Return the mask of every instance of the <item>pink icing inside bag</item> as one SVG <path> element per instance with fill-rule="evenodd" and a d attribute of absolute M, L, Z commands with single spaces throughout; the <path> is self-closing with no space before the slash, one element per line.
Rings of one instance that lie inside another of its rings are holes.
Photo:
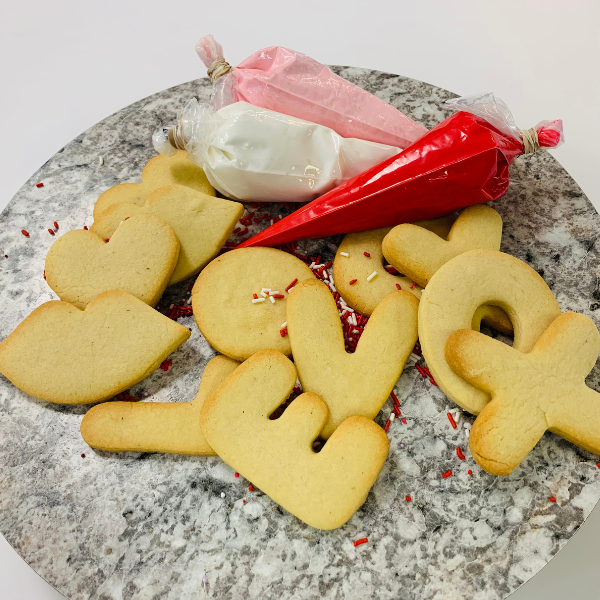
<path fill-rule="evenodd" d="M 427 133 L 427 129 L 382 100 L 338 76 L 325 66 L 305 55 L 282 47 L 270 47 L 256 52 L 233 69 L 224 61 L 222 47 L 209 35 L 200 39 L 195 49 L 207 68 L 214 85 L 214 103 L 217 110 L 227 105 L 240 101 L 326 126 L 346 138 L 356 138 L 403 148 Z"/>

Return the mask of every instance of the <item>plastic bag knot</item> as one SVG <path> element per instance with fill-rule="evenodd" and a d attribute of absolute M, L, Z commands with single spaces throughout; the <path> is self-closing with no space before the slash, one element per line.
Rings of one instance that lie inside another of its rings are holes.
<path fill-rule="evenodd" d="M 217 57 L 214 61 L 208 69 L 207 68 L 207 73 L 213 84 L 221 77 L 229 73 L 232 69 L 231 65 L 222 57 Z"/>
<path fill-rule="evenodd" d="M 534 153 L 540 149 L 540 145 L 537 132 L 535 128 L 531 128 L 527 130 L 519 130 L 520 135 L 521 135 L 524 147 L 524 154 Z"/>

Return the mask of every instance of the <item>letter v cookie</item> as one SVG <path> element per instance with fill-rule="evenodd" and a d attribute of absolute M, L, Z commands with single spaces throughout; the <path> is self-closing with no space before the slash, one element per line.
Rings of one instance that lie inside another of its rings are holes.
<path fill-rule="evenodd" d="M 211 260 L 216 256 L 227 240 L 244 211 L 243 204 L 206 195 L 191 188 L 179 185 L 171 185 L 159 188 L 147 197 L 145 204 L 141 206 L 131 203 L 123 203 L 113 204 L 96 219 L 90 230 L 99 235 L 103 239 L 110 239 L 121 222 L 128 218 L 138 214 L 152 214 L 162 219 L 171 226 L 178 238 L 181 246 L 176 267 L 169 281 L 170 285 L 180 282 L 196 274 Z"/>
<path fill-rule="evenodd" d="M 522 462 L 548 429 L 582 448 L 595 454 L 600 454 L 600 394 L 585 385 L 585 378 L 594 366 L 600 350 L 600 334 L 591 319 L 576 313 L 566 313 L 559 316 L 539 338 L 529 353 L 524 353 L 472 330 L 459 330 L 449 337 L 446 348 L 447 361 L 460 376 L 491 395 L 492 399 L 478 416 L 471 430 L 469 444 L 474 458 L 483 469 L 495 475 L 507 475 Z"/>
<path fill-rule="evenodd" d="M 122 291 L 112 290 L 97 296 L 83 311 L 71 304 L 60 301 L 47 302 L 36 309 L 0 344 L 0 372 L 22 391 L 48 402 L 67 404 L 83 404 L 104 401 L 129 388 L 148 376 L 179 346 L 189 338 L 191 331 L 156 311 L 135 297 Z"/>
<path fill-rule="evenodd" d="M 403 291 L 391 292 L 375 309 L 358 343 L 355 354 L 345 352 L 343 331 L 334 298 L 324 284 L 315 280 L 308 280 L 296 285 L 289 295 L 287 310 L 287 325 L 293 357 L 304 391 L 316 393 L 328 404 L 330 415 L 322 434 L 327 439 L 348 416 L 359 415 L 373 419 L 382 407 L 400 376 L 417 339 L 417 315 L 419 301 L 410 293 Z"/>
<path fill-rule="evenodd" d="M 125 183 L 114 186 L 105 191 L 97 200 L 93 210 L 94 218 L 98 218 L 112 204 L 127 202 L 143 206 L 148 196 L 157 189 L 163 186 L 175 184 L 183 185 L 212 196 L 216 196 L 216 192 L 206 177 L 203 170 L 188 159 L 189 153 L 185 151 L 177 151 L 173 156 L 160 155 L 153 157 L 145 166 L 142 173 L 142 183 Z"/>
<path fill-rule="evenodd" d="M 221 458 L 289 512 L 313 527 L 321 529 L 333 529 L 344 524 L 364 502 L 386 459 L 389 443 L 384 431 L 372 421 L 363 417 L 350 417 L 341 424 L 318 454 L 311 448 L 328 418 L 328 406 L 315 394 L 305 393 L 296 398 L 278 419 L 272 420 L 268 417 L 288 398 L 296 382 L 296 368 L 284 355 L 274 350 L 262 350 L 251 357 L 233 372 L 204 405 L 200 418 L 201 429 L 208 442 Z"/>
<path fill-rule="evenodd" d="M 204 403 L 224 380 L 241 364 L 224 356 L 217 356 L 207 363 L 203 373 L 197 397 L 191 402 L 110 402 L 95 406 L 86 413 L 81 424 L 81 433 L 85 442 L 92 447 L 102 450 L 119 452 L 124 451 L 159 452 L 189 455 L 211 456 L 216 455 L 202 435 L 199 424 L 199 416 Z"/>
<path fill-rule="evenodd" d="M 118 289 L 130 293 L 151 306 L 155 306 L 164 292 L 178 260 L 180 245 L 175 232 L 165 221 L 153 215 L 140 214 L 124 221 L 117 229 L 111 240 L 107 243 L 93 231 L 75 230 L 66 233 L 53 243 L 46 258 L 45 269 L 47 283 L 62 300 L 73 304 L 79 308 L 85 308 L 90 301 L 102 292 Z"/>
<path fill-rule="evenodd" d="M 402 224 L 395 227 L 385 236 L 382 246 L 384 256 L 394 268 L 417 283 L 422 287 L 426 287 L 434 273 L 443 265 L 453 258 L 467 251 L 477 249 L 486 249 L 499 250 L 502 236 L 502 219 L 495 210 L 484 204 L 467 207 L 455 221 L 446 239 L 422 227 L 412 224 Z"/>

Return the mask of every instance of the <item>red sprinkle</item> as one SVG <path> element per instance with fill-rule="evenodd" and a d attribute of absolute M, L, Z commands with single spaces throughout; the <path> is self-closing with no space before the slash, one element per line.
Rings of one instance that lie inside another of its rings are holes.
<path fill-rule="evenodd" d="M 285 337 L 287 334 L 287 328 L 282 328 L 280 331 L 280 333 L 281 337 Z"/>
<path fill-rule="evenodd" d="M 83 452 L 81 455 L 81 458 L 85 458 L 86 456 Z"/>
<path fill-rule="evenodd" d="M 473 475 L 473 474 L 472 470 L 469 470 L 468 473 L 468 475 Z"/>
<path fill-rule="evenodd" d="M 363 252 L 364 256 L 370 258 L 370 253 L 366 252 Z"/>
<path fill-rule="evenodd" d="M 452 476 L 452 471 L 450 470 L 442 474 L 442 478 L 447 478 L 451 476 Z"/>
<path fill-rule="evenodd" d="M 107 244 L 109 242 L 109 238 L 105 238 L 104 240 Z"/>
<path fill-rule="evenodd" d="M 350 285 L 354 285 L 357 281 L 357 279 L 354 279 L 350 281 L 349 284 Z"/>
<path fill-rule="evenodd" d="M 53 229 L 49 228 L 48 227 L 48 231 L 53 237 L 55 234 L 55 233 Z"/>
<path fill-rule="evenodd" d="M 459 458 L 459 459 L 464 460 L 466 458 L 462 451 L 463 450 L 459 447 L 456 448 L 456 453 Z"/>
<path fill-rule="evenodd" d="M 243 500 L 243 504 L 246 504 L 247 501 L 244 499 Z"/>
<path fill-rule="evenodd" d="M 277 299 L 281 299 L 285 298 L 284 294 L 274 294 L 273 297 Z"/>
<path fill-rule="evenodd" d="M 553 503 L 556 502 L 556 498 L 552 496 L 552 497 L 549 498 L 549 501 Z"/>
<path fill-rule="evenodd" d="M 253 295 L 253 299 L 258 299 L 258 296 L 255 292 Z"/>
<path fill-rule="evenodd" d="M 398 290 L 401 290 L 401 288 L 400 284 L 396 283 L 396 286 Z"/>
<path fill-rule="evenodd" d="M 37 186 L 35 187 L 40 188 L 44 186 L 45 185 L 41 182 L 35 185 Z"/>
<path fill-rule="evenodd" d="M 409 502 L 412 500 L 411 496 L 409 495 L 407 496 L 406 497 L 406 501 Z"/>
<path fill-rule="evenodd" d="M 25 237 L 29 237 L 30 235 L 26 230 L 22 229 L 21 232 Z"/>
<path fill-rule="evenodd" d="M 598 462 L 597 465 L 598 468 L 600 468 L 600 462 Z"/>
<path fill-rule="evenodd" d="M 387 433 L 389 429 L 391 422 L 392 421 L 388 420 L 387 421 L 384 427 L 384 431 Z"/>
<path fill-rule="evenodd" d="M 399 405 L 400 404 L 398 399 L 396 395 L 393 390 L 390 393 L 391 396 L 395 404 Z"/>
<path fill-rule="evenodd" d="M 250 492 L 251 491 L 254 491 L 254 487 L 251 483 L 248 488 Z"/>
<path fill-rule="evenodd" d="M 363 544 L 368 542 L 368 538 L 362 538 L 355 541 L 354 542 L 354 547 L 356 547 Z"/>
<path fill-rule="evenodd" d="M 54 221 L 54 223 L 53 224 L 55 229 L 58 230 L 59 228 L 58 222 Z"/>
<path fill-rule="evenodd" d="M 406 418 L 402 418 L 401 422 L 404 424 L 408 423 L 407 422 Z"/>
<path fill-rule="evenodd" d="M 85 230 L 89 230 L 88 229 L 87 225 L 84 225 L 83 229 Z"/>
<path fill-rule="evenodd" d="M 449 412 L 448 411 L 447 416 L 449 421 L 452 427 L 455 429 L 457 428 L 457 425 L 451 413 Z"/>
<path fill-rule="evenodd" d="M 45 270 L 44 270 L 43 274 L 43 278 L 46 279 Z"/>
<path fill-rule="evenodd" d="M 239 473 L 235 472 L 234 476 L 237 478 L 239 477 Z"/>

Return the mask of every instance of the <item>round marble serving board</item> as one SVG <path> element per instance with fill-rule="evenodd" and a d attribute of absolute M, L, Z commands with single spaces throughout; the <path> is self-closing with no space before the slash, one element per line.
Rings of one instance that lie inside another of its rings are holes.
<path fill-rule="evenodd" d="M 0 375 L 0 530 L 11 545 L 39 574 L 71 600 L 193 600 L 205 598 L 327 599 L 501 600 L 540 570 L 576 531 L 600 497 L 600 473 L 594 457 L 549 433 L 511 477 L 499 478 L 483 473 L 470 457 L 464 425 L 474 419 L 462 413 L 455 431 L 445 415 L 453 404 L 414 368 L 414 354 L 396 387 L 407 423 L 396 420 L 389 429 L 390 453 L 381 474 L 363 507 L 342 528 L 330 532 L 313 529 L 279 508 L 260 491 L 249 492 L 247 483 L 217 458 L 131 453 L 115 454 L 93 451 L 80 439 L 79 424 L 87 408 L 52 405 L 24 395 Z M 42 277 L 46 252 L 55 239 L 46 232 L 58 220 L 61 233 L 91 224 L 93 203 L 102 191 L 120 182 L 138 181 L 144 164 L 153 154 L 150 135 L 159 126 L 173 121 L 175 113 L 193 94 L 207 101 L 211 92 L 207 78 L 172 88 L 133 104 L 89 129 L 56 154 L 25 184 L 0 217 L 0 340 L 42 302 L 55 298 Z M 547 280 L 563 310 L 582 312 L 599 323 L 598 252 L 595 244 L 600 218 L 575 182 L 547 152 L 516 160 L 506 196 L 494 205 L 505 221 L 502 249 L 529 263 Z M 366 69 L 334 67 L 335 72 L 384 99 L 430 128 L 448 115 L 439 106 L 454 94 L 422 82 Z M 159 370 L 132 390 L 148 392 L 153 401 L 189 401 L 194 398 L 204 366 L 214 353 L 190 317 L 179 320 L 192 329 L 192 338 L 172 355 L 173 366 L 166 372 Z M 310 253 L 332 259 L 340 237 L 300 244 Z M 185 297 L 190 281 L 168 289 L 163 305 Z M 589 385 L 600 390 L 598 365 L 587 380 Z M 275 204 L 262 212 L 288 214 L 290 210 Z M 376 420 L 382 425 L 391 408 L 388 403 Z M 457 459 L 456 446 L 465 449 L 466 461 Z M 370 542 L 355 548 L 352 541 L 364 537 Z"/>

